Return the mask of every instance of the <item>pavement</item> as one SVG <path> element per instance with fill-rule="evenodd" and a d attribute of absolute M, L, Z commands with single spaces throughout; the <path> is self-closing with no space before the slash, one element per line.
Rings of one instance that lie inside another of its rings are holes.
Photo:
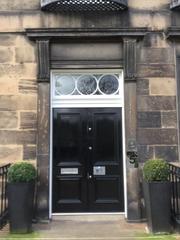
<path fill-rule="evenodd" d="M 27 240 L 31 239 L 36 240 L 136 240 L 134 239 L 141 240 L 180 240 L 180 235 L 177 234 L 173 235 L 155 235 L 151 235 L 147 234 L 147 228 L 146 223 L 129 223 L 125 220 L 123 215 L 116 215 L 106 214 L 104 215 L 90 215 L 54 216 L 52 221 L 48 223 L 41 223 L 33 224 L 33 228 L 34 232 L 30 234 L 18 234 L 9 235 L 9 226 L 7 225 L 0 232 L 0 240 Z"/>
<path fill-rule="evenodd" d="M 127 223 L 125 220 L 123 215 L 83 215 L 81 216 L 62 216 L 54 217 L 52 222 L 48 224 L 37 224 L 33 227 L 39 233 L 41 238 L 45 239 L 72 240 L 110 240 L 135 239 L 140 236 L 144 235 L 146 232 L 146 223 Z"/>

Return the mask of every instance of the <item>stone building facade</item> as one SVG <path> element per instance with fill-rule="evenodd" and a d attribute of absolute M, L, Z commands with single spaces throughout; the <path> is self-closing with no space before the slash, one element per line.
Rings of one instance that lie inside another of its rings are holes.
<path fill-rule="evenodd" d="M 51 12 L 41 10 L 41 0 L 0 0 L 0 108 L 0 163 L 15 162 L 21 160 L 28 160 L 37 163 L 39 174 L 37 205 L 39 219 L 49 219 L 49 198 L 50 194 L 49 182 L 51 167 L 49 163 L 51 147 L 50 140 L 50 73 L 50 69 L 78 69 L 82 69 L 84 63 L 86 70 L 88 62 L 94 68 L 105 69 L 109 61 L 111 65 L 123 69 L 124 73 L 126 151 L 129 147 L 129 142 L 133 141 L 137 147 L 138 161 L 143 164 L 148 158 L 163 158 L 170 162 L 179 161 L 179 135 L 178 110 L 180 106 L 179 87 L 179 76 L 178 69 L 179 65 L 178 58 L 180 49 L 179 44 L 179 38 L 180 34 L 179 27 L 180 12 L 170 9 L 171 0 L 127 0 L 128 8 L 122 11 L 76 12 Z M 131 207 L 137 209 L 138 195 L 129 182 L 127 175 L 127 216 L 131 221 Z M 127 157 L 126 164 L 127 174 L 132 166 Z M 59 44 L 57 57 L 53 48 Z M 92 54 L 87 53 L 88 48 L 92 50 Z M 99 57 L 104 52 L 104 57 Z M 78 53 L 83 49 L 84 53 Z"/>

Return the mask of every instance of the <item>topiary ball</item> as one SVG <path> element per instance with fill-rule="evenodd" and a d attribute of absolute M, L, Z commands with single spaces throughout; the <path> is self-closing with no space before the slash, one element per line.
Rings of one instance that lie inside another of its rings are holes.
<path fill-rule="evenodd" d="M 143 171 L 143 175 L 144 179 L 148 182 L 157 181 L 168 181 L 169 173 L 169 167 L 167 162 L 162 159 L 150 159 L 144 164 Z"/>
<path fill-rule="evenodd" d="M 25 162 L 19 162 L 10 166 L 10 168 L 8 170 L 8 175 L 7 173 L 8 181 L 9 182 L 13 183 L 18 182 L 28 182 L 33 181 L 35 180 L 37 176 L 37 172 L 35 168 L 31 163 Z"/>

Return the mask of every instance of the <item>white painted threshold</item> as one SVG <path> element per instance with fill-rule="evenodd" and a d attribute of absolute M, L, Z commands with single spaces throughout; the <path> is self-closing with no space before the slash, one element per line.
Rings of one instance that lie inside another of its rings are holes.
<path fill-rule="evenodd" d="M 81 221 L 85 222 L 104 221 L 117 221 L 125 219 L 125 213 L 120 212 L 106 213 L 108 212 L 102 213 L 103 212 L 99 213 L 59 213 L 55 213 L 51 215 L 51 220 L 54 221 L 76 221 L 81 222 Z"/>
<path fill-rule="evenodd" d="M 82 216 L 97 215 L 125 215 L 125 212 L 90 212 L 92 213 L 86 212 L 82 212 L 84 213 L 52 213 L 52 217 L 55 216 Z"/>

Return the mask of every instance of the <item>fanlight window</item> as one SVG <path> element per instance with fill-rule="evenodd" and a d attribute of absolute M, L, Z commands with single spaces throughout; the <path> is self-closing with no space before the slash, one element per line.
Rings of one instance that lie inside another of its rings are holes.
<path fill-rule="evenodd" d="M 85 95 L 83 96 L 92 95 L 118 95 L 120 90 L 119 79 L 119 75 L 117 74 L 72 74 L 74 75 L 66 74 L 56 74 L 54 77 L 54 96 L 58 96 L 77 95 Z"/>

